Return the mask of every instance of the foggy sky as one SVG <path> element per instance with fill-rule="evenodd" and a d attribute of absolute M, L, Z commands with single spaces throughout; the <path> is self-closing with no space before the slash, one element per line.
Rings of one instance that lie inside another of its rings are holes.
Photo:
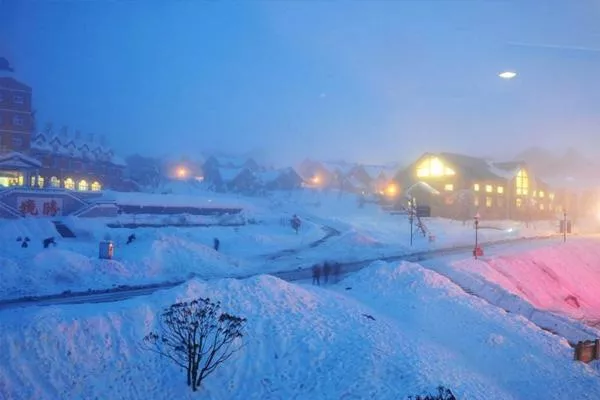
<path fill-rule="evenodd" d="M 345 158 L 363 162 L 409 161 L 427 151 L 452 151 L 505 158 L 532 144 L 558 149 L 570 145 L 588 152 L 600 146 L 600 3 L 594 0 L 562 1 L 310 1 L 218 1 L 0 0 L 0 54 L 8 58 L 16 71 L 16 77 L 32 86 L 40 128 L 47 121 L 106 136 L 119 153 L 125 155 L 136 151 L 150 155 L 194 155 L 206 149 L 229 149 L 235 153 L 259 149 L 266 151 L 274 162 L 289 165 L 308 156 L 332 159 Z M 504 69 L 517 70 L 519 78 L 508 82 L 495 76 Z"/>

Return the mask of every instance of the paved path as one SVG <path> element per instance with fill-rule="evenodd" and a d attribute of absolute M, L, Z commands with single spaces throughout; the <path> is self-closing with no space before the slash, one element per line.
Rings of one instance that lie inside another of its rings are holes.
<path fill-rule="evenodd" d="M 115 302 L 151 294 L 159 290 L 172 288 L 186 282 L 182 280 L 157 284 L 131 287 L 125 286 L 104 291 L 71 292 L 53 295 L 24 298 L 0 301 L 0 310 L 24 307 L 92 303 Z M 407 261 L 418 262 L 430 259 L 455 255 L 470 257 L 472 245 L 443 249 L 419 252 L 411 254 L 402 254 L 381 258 L 368 259 L 341 264 L 341 274 L 343 275 L 355 272 L 367 266 L 372 262 L 377 260 L 390 261 Z M 491 250 L 500 246 L 506 248 L 518 243 L 538 242 L 547 243 L 555 242 L 557 238 L 544 237 L 504 240 L 486 244 L 486 249 Z M 298 281 L 311 279 L 312 275 L 310 268 L 297 270 L 276 272 L 269 274 L 287 281 Z M 243 279 L 253 275 L 238 277 L 231 277 Z"/>

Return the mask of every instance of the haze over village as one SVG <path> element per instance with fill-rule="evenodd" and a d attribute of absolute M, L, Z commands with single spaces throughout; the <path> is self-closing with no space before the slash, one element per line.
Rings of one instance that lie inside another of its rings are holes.
<path fill-rule="evenodd" d="M 0 381 L 0 399 L 415 399 L 423 400 L 492 399 L 596 399 L 600 398 L 600 166 L 596 152 L 600 145 L 599 8 L 594 0 L 541 4 L 515 1 L 279 2 L 0 0 Z"/>

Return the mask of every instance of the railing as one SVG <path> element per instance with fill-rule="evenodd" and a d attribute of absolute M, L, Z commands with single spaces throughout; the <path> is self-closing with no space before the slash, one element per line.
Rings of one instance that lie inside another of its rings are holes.
<path fill-rule="evenodd" d="M 100 208 L 104 206 L 112 206 L 116 207 L 116 203 L 115 202 L 107 201 L 102 201 L 100 202 L 88 203 L 85 207 L 81 208 L 70 214 L 70 216 L 74 216 L 76 217 L 81 215 L 96 208 Z"/>
<path fill-rule="evenodd" d="M 4 203 L 0 201 L 0 208 L 11 215 L 16 216 L 14 217 L 21 218 L 23 215 L 18 210 L 12 207 L 7 205 Z"/>

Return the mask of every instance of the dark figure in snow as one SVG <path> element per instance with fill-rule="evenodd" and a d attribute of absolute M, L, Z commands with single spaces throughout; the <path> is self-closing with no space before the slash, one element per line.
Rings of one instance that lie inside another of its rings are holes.
<path fill-rule="evenodd" d="M 341 271 L 341 266 L 339 262 L 335 262 L 333 265 L 333 274 L 335 278 L 335 279 L 336 284 L 339 280 L 340 275 Z"/>
<path fill-rule="evenodd" d="M 214 242 L 213 246 L 215 251 L 219 251 L 220 243 L 219 239 L 218 238 L 214 238 L 213 242 Z"/>
<path fill-rule="evenodd" d="M 130 236 L 129 234 L 126 244 L 128 245 L 132 243 L 132 242 L 136 240 L 136 238 L 135 234 L 131 234 Z"/>
<path fill-rule="evenodd" d="M 316 284 L 316 285 L 320 285 L 321 266 L 317 264 L 315 264 L 312 268 L 313 285 Z"/>
<path fill-rule="evenodd" d="M 295 230 L 296 234 L 298 234 L 301 225 L 301 221 L 299 217 L 295 214 L 294 214 L 290 222 L 293 229 Z"/>
<path fill-rule="evenodd" d="M 48 248 L 50 244 L 54 244 L 52 245 L 56 246 L 55 238 L 54 237 L 50 237 L 43 240 L 43 246 L 44 248 Z"/>
<path fill-rule="evenodd" d="M 331 265 L 329 262 L 325 261 L 323 265 L 324 283 L 324 284 L 328 284 L 329 276 L 331 272 Z"/>
<path fill-rule="evenodd" d="M 24 240 L 26 241 L 22 241 L 21 247 L 23 248 L 27 248 L 28 246 L 28 241 Z"/>
<path fill-rule="evenodd" d="M 23 240 L 21 236 L 20 236 L 16 238 L 16 241 L 21 242 Z"/>

